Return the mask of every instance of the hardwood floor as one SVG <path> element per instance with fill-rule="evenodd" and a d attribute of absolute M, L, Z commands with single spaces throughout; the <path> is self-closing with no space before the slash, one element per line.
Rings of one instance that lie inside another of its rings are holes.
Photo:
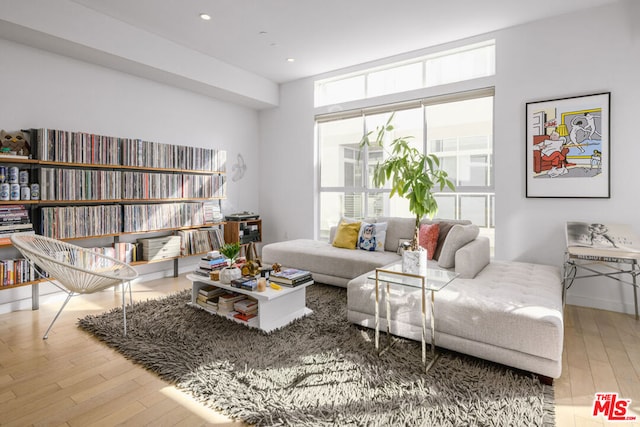
<path fill-rule="evenodd" d="M 97 314 L 119 305 L 120 293 L 106 292 L 74 298 L 58 320 L 46 341 L 41 337 L 62 302 L 62 298 L 42 298 L 40 310 L 26 310 L 0 315 L 0 426 L 110 426 L 114 425 L 193 426 L 207 425 L 226 426 L 239 426 L 243 425 L 198 404 L 151 373 L 125 359 L 76 327 L 76 320 L 88 314 Z M 621 398 L 631 399 L 631 410 L 640 418 L 640 322 L 629 315 L 567 305 L 565 312 L 565 340 L 562 377 L 555 381 L 556 421 L 558 426 L 596 426 L 608 424 L 601 416 L 591 416 L 595 392 L 618 392 Z M 175 279 L 165 279 L 136 284 L 134 288 L 134 300 L 145 300 L 190 287 L 190 283 L 182 276 Z M 640 421 L 616 423 L 625 426 L 640 426 Z"/>

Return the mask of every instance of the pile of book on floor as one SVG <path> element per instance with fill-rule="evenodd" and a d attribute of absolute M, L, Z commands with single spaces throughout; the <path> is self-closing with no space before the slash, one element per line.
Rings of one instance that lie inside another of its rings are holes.
<path fill-rule="evenodd" d="M 207 257 L 203 257 L 200 261 L 198 267 L 194 272 L 199 275 L 209 278 L 210 274 L 213 270 L 219 270 L 223 268 L 228 266 L 228 260 L 218 251 L 212 251 L 207 254 Z"/>
<path fill-rule="evenodd" d="M 294 287 L 306 284 L 313 281 L 312 274 L 308 271 L 292 268 L 284 268 L 277 272 L 271 272 L 269 276 L 270 282 L 289 287 Z"/>

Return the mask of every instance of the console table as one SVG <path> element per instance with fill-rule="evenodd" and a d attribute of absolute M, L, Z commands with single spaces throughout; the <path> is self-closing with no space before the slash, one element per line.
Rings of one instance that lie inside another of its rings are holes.
<path fill-rule="evenodd" d="M 568 247 L 565 253 L 563 281 L 563 304 L 566 300 L 566 292 L 572 285 L 575 279 L 598 277 L 604 277 L 629 285 L 633 286 L 635 314 L 635 320 L 639 319 L 637 292 L 638 286 L 637 281 L 637 277 L 640 273 L 640 267 L 638 263 L 640 258 L 640 254 L 634 253 L 618 253 L 612 252 L 611 256 L 593 255 L 589 255 L 587 251 L 581 250 L 576 252 L 576 249 L 585 249 L 579 248 Z M 608 271 L 600 271 L 594 268 L 595 265 L 603 267 Z M 578 275 L 578 270 L 583 270 L 588 272 L 582 275 Z M 629 275 L 629 278 L 621 278 L 620 275 Z M 624 269 L 623 266 L 628 266 L 628 269 Z"/>
<path fill-rule="evenodd" d="M 575 279 L 597 277 L 608 278 L 633 287 L 635 314 L 636 321 L 639 317 L 637 292 L 638 286 L 637 277 L 640 273 L 640 239 L 628 224 L 607 224 L 570 221 L 566 225 L 567 248 L 565 254 L 563 280 L 563 304 L 566 300 L 566 290 L 574 284 Z M 588 272 L 583 275 L 578 275 L 578 269 Z M 593 268 L 597 265 L 600 269 Z"/>

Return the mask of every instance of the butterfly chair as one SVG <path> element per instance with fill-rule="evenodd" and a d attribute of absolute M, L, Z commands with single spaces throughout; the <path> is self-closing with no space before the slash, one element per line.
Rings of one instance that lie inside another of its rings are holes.
<path fill-rule="evenodd" d="M 11 236 L 12 243 L 32 265 L 38 267 L 50 277 L 42 276 L 67 293 L 67 297 L 42 338 L 47 340 L 49 331 L 71 298 L 77 295 L 94 293 L 120 284 L 122 292 L 122 303 L 124 323 L 124 333 L 126 337 L 126 327 L 125 283 L 129 290 L 129 299 L 132 306 L 132 298 L 130 281 L 136 278 L 139 274 L 131 266 L 114 258 L 100 254 L 89 249 L 81 247 L 43 236 L 30 234 L 18 234 Z"/>

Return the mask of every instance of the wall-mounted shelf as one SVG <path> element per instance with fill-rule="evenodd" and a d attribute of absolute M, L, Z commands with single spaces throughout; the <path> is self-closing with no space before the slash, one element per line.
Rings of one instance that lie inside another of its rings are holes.
<path fill-rule="evenodd" d="M 30 219 L 36 233 L 65 241 L 112 238 L 114 245 L 134 242 L 120 242 L 121 237 L 139 234 L 176 234 L 190 230 L 219 228 L 221 237 L 225 222 L 212 222 L 205 217 L 205 206 L 207 202 L 216 204 L 219 212 L 221 200 L 226 199 L 226 151 L 220 150 L 165 144 L 75 132 L 45 129 L 31 129 L 32 159 L 0 155 L 0 165 L 15 166 L 29 170 L 30 182 L 40 184 L 41 200 L 18 200 L 0 201 L 0 206 L 23 205 L 30 211 Z M 172 227 L 139 227 L 141 220 L 133 215 L 146 206 L 151 210 L 162 209 L 163 204 L 170 206 L 164 213 L 181 213 L 179 217 L 170 217 Z M 202 256 L 206 251 L 192 254 L 150 261 L 133 260 L 130 265 L 142 265 L 170 261 L 174 262 L 174 274 L 178 275 L 178 260 L 192 256 Z M 0 290 L 32 285 L 35 301 L 39 280 L 6 286 L 0 286 Z M 138 192 L 139 188 L 133 186 L 136 179 L 150 186 L 148 193 Z M 170 181 L 177 193 L 168 193 L 158 185 Z M 11 247 L 10 237 L 0 238 L 0 247 Z"/>

